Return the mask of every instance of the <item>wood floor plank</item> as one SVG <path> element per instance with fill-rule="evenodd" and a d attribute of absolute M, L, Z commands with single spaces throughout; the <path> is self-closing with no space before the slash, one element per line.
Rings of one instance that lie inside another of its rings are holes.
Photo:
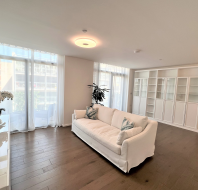
<path fill-rule="evenodd" d="M 35 177 L 27 179 L 27 180 L 21 183 L 16 184 L 12 186 L 12 190 L 24 190 L 30 188 L 31 190 L 31 187 L 41 183 L 42 182 L 47 180 L 48 179 L 56 177 L 56 178 L 58 177 L 60 178 L 63 174 L 65 175 L 67 171 L 66 169 L 60 167 L 60 168 L 55 169 L 48 172 L 47 172 Z M 42 188 L 44 188 L 43 186 Z M 37 188 L 38 190 L 38 187 Z"/>
<path fill-rule="evenodd" d="M 40 170 L 37 170 L 27 174 L 21 176 L 13 179 L 11 180 L 11 184 L 14 185 L 22 182 L 28 180 L 26 179 L 32 178 L 36 176 L 40 175 L 44 173 L 43 169 L 38 169 Z"/>
<path fill-rule="evenodd" d="M 66 146 L 64 150 L 58 151 L 50 151 L 39 154 L 32 157 L 25 157 L 24 160 L 25 163 L 29 163 L 40 159 L 42 160 L 46 158 L 48 159 L 57 157 L 58 156 L 64 156 L 64 155 L 69 153 L 71 151 L 75 149 L 77 149 L 81 147 L 82 147 L 82 145 L 78 145 L 78 146 L 67 147 Z"/>
<path fill-rule="evenodd" d="M 110 170 L 110 171 L 103 175 L 97 179 L 86 185 L 79 190 L 99 190 L 104 187 L 106 186 L 118 178 L 121 175 L 117 175 L 120 173 L 118 172 L 117 172 L 114 170 Z M 109 180 L 106 180 L 107 179 Z"/>
<path fill-rule="evenodd" d="M 48 159 L 47 161 L 42 162 L 38 164 L 30 166 L 31 167 L 24 168 L 20 170 L 13 172 L 11 170 L 11 179 L 15 179 L 16 178 L 32 172 L 47 166 L 51 165 L 51 163 Z"/>
<path fill-rule="evenodd" d="M 28 133 L 27 136 L 26 136 L 23 138 L 13 139 L 11 143 L 11 146 L 17 144 L 25 143 L 35 141 L 41 140 L 47 137 L 45 135 L 35 136 L 37 137 L 32 137 L 28 136 Z"/>
<path fill-rule="evenodd" d="M 105 165 L 103 161 L 102 160 L 98 160 L 95 162 L 91 162 L 85 166 L 81 167 L 79 167 L 79 170 L 75 173 L 70 174 L 71 176 L 68 181 L 65 179 L 64 178 L 56 182 L 49 186 L 48 187 L 50 190 L 55 189 L 57 190 L 70 189 L 76 190 L 79 189 L 95 180 L 103 175 L 107 172 L 113 167 L 109 165 L 109 166 L 104 167 Z M 99 171 L 98 168 L 102 168 L 103 169 Z"/>
<path fill-rule="evenodd" d="M 70 138 L 66 136 L 68 135 L 63 134 L 62 133 L 58 139 L 56 135 L 55 137 L 51 137 L 45 136 L 47 137 L 41 140 L 34 140 L 30 142 L 25 143 L 21 142 L 22 143 L 12 145 L 11 147 L 11 151 L 21 150 L 22 149 L 26 150 L 36 147 L 42 147 L 46 145 L 58 143 L 63 140 L 66 140 Z"/>
<path fill-rule="evenodd" d="M 122 189 L 124 190 L 129 189 L 130 185 L 130 182 L 125 178 L 117 178 L 117 179 L 101 188 L 99 189 L 104 190 L 110 190 L 110 189 L 114 190 L 118 190 Z M 133 188 L 134 190 L 138 188 L 133 186 Z"/>
<path fill-rule="evenodd" d="M 91 160 L 89 159 L 91 158 L 87 159 L 87 156 L 89 156 L 90 150 L 89 150 L 83 148 L 80 150 L 72 152 L 74 153 L 70 153 L 70 154 L 65 156 L 60 159 L 56 157 L 57 158 L 50 159 L 51 165 L 47 166 L 43 168 L 43 171 L 46 172 L 50 170 L 54 169 L 59 166 L 63 166 L 68 163 L 73 164 L 71 163 L 72 161 L 76 163 L 79 159 L 77 158 L 81 158 L 80 162 L 82 163 L 82 158 L 85 157 L 86 157 L 87 160 Z"/>
<path fill-rule="evenodd" d="M 12 154 L 11 159 L 13 158 L 14 159 L 18 157 L 22 158 L 25 157 L 30 157 L 35 155 L 36 154 L 44 153 L 44 150 L 39 150 L 34 152 L 28 153 L 24 153 L 26 154 L 22 153 L 22 155 L 19 151 L 18 153 Z"/>

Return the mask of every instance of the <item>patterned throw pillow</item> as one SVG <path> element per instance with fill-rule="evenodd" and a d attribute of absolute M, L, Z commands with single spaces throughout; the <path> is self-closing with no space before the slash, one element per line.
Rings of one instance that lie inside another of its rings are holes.
<path fill-rule="evenodd" d="M 96 120 L 99 118 L 97 116 L 98 112 L 98 108 L 88 107 L 86 107 L 86 113 L 85 118 L 92 119 L 92 120 Z"/>
<path fill-rule="evenodd" d="M 130 129 L 134 127 L 135 126 L 134 122 L 132 122 L 125 117 L 124 117 L 121 128 L 121 131 Z"/>

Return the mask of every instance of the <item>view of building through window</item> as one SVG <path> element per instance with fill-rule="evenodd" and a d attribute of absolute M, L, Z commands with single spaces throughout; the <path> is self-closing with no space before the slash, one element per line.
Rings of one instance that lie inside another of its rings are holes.
<path fill-rule="evenodd" d="M 55 111 L 57 100 L 57 82 L 58 80 L 57 65 L 52 62 L 57 62 L 57 55 L 44 52 L 34 51 L 36 60 L 32 65 L 29 56 L 31 54 L 30 50 L 24 49 L 24 53 L 22 48 L 18 48 L 11 46 L 4 46 L 6 47 L 0 45 L 0 91 L 8 91 L 13 93 L 14 97 L 13 101 L 4 100 L 1 104 L 1 108 L 6 108 L 6 112 L 2 114 L 10 114 L 11 128 L 13 130 L 22 130 L 27 125 L 28 119 L 28 113 L 32 108 L 34 111 L 34 123 L 35 127 L 41 127 L 55 124 L 54 117 L 56 110 Z M 23 57 L 24 55 L 24 60 L 20 61 L 16 60 L 14 57 Z M 8 57 L 8 59 L 1 59 L 1 54 Z M 33 71 L 31 70 L 33 65 Z M 34 98 L 31 98 L 33 94 Z M 39 63 L 39 58 L 41 60 Z"/>

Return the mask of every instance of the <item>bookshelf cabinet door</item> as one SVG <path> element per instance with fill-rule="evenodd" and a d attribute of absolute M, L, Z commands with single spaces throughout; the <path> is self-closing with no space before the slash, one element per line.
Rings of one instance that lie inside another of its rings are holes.
<path fill-rule="evenodd" d="M 135 96 L 133 98 L 133 106 L 132 113 L 135 114 L 139 114 L 140 98 L 141 97 Z"/>
<path fill-rule="evenodd" d="M 164 121 L 170 123 L 172 123 L 173 113 L 173 106 L 174 102 L 172 101 L 165 101 L 164 106 Z"/>
<path fill-rule="evenodd" d="M 189 103 L 187 104 L 186 117 L 185 126 L 188 127 L 192 128 L 197 129 L 197 118 L 198 106 L 197 104 Z"/>
<path fill-rule="evenodd" d="M 140 115 L 145 116 L 146 108 L 146 98 L 141 98 L 140 102 L 140 106 L 139 113 Z"/>
<path fill-rule="evenodd" d="M 175 111 L 174 120 L 174 124 L 183 126 L 184 124 L 185 111 L 186 103 L 184 102 L 177 102 L 176 100 Z"/>
<path fill-rule="evenodd" d="M 155 119 L 160 120 L 162 120 L 163 110 L 163 104 L 164 100 L 162 99 L 156 99 L 155 110 Z"/>

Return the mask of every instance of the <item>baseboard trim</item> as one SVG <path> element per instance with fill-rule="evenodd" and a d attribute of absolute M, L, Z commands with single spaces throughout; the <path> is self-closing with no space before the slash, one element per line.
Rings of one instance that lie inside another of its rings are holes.
<path fill-rule="evenodd" d="M 155 120 L 155 121 L 169 125 L 180 128 L 190 131 L 197 132 L 198 134 L 198 129 L 188 127 L 179 125 L 174 123 L 167 122 L 163 121 L 148 117 L 150 120 Z"/>
<path fill-rule="evenodd" d="M 68 124 L 62 124 L 62 127 L 67 127 L 72 125 L 72 123 Z"/>

